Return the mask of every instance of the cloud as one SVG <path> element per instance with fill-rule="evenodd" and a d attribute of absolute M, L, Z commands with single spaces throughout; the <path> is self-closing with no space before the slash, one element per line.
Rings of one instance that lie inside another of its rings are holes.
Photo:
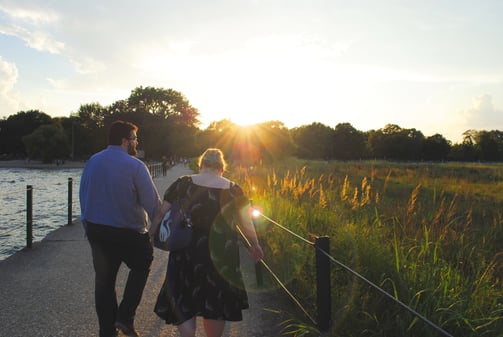
<path fill-rule="evenodd" d="M 57 21 L 59 18 L 56 12 L 50 10 L 45 8 L 36 7 L 30 8 L 25 7 L 21 7 L 17 4 L 9 3 L 0 4 L 0 10 L 7 14 L 10 17 L 15 20 L 22 21 L 31 24 L 38 25 L 51 23 Z"/>
<path fill-rule="evenodd" d="M 26 29 L 19 26 L 14 25 L 10 26 L 0 25 L 0 34 L 8 35 L 16 37 L 24 41 L 26 44 L 28 46 L 39 51 L 43 51 L 48 52 L 54 54 L 60 54 L 64 48 L 64 43 L 59 41 L 54 40 L 50 35 L 42 31 L 30 31 Z"/>
<path fill-rule="evenodd" d="M 31 48 L 41 51 L 48 52 L 54 54 L 60 54 L 64 48 L 64 43 L 55 39 L 46 31 L 46 27 L 53 25 L 59 21 L 59 16 L 55 11 L 45 8 L 41 8 L 37 5 L 27 5 L 21 6 L 18 4 L 8 3 L 0 4 L 0 12 L 3 12 L 11 21 L 0 26 L 0 34 L 2 34 L 16 37 L 22 40 Z"/>
<path fill-rule="evenodd" d="M 17 95 L 14 91 L 14 85 L 16 84 L 18 77 L 18 71 L 16 65 L 12 63 L 5 61 L 0 55 L 0 106 L 2 110 L 3 115 L 5 111 L 9 115 L 17 111 L 18 105 L 16 99 Z"/>
<path fill-rule="evenodd" d="M 485 94 L 473 98 L 471 107 L 462 112 L 464 117 L 465 117 L 466 123 L 471 129 L 488 130 L 503 130 L 503 110 L 494 107 L 492 100 L 492 95 Z"/>
<path fill-rule="evenodd" d="M 73 65 L 76 72 L 80 74 L 86 74 L 97 73 L 106 69 L 106 65 L 102 62 L 96 60 L 90 57 L 73 57 L 69 56 L 69 60 Z"/>

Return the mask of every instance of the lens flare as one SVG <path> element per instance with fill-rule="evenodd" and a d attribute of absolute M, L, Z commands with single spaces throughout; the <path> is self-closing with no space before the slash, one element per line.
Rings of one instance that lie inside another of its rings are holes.
<path fill-rule="evenodd" d="M 257 218 L 261 215 L 261 211 L 255 208 L 253 208 L 251 213 L 252 217 Z"/>

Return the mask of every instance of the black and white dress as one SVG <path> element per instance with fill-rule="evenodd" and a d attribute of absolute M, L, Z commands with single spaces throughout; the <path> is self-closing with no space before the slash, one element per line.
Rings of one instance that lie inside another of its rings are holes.
<path fill-rule="evenodd" d="M 176 252 L 170 252 L 165 280 L 158 297 L 154 310 L 156 314 L 170 324 L 178 325 L 191 318 L 197 316 L 215 320 L 236 321 L 242 320 L 242 309 L 248 309 L 248 300 L 241 273 L 237 231 L 235 227 L 237 220 L 236 216 L 239 208 L 249 203 L 242 190 L 238 185 L 231 183 L 228 189 L 211 188 L 194 184 L 190 176 L 183 176 L 176 181 L 165 191 L 164 200 L 171 202 L 176 196 L 183 195 L 189 202 L 193 228 L 193 238 L 191 243 L 188 247 Z"/>

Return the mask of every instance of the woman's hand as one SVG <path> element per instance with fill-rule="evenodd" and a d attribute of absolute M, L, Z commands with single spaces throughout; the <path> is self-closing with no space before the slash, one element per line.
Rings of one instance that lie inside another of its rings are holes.
<path fill-rule="evenodd" d="M 158 229 L 159 225 L 158 223 L 157 225 L 153 225 L 149 228 L 148 232 L 150 239 L 150 240 L 153 244 L 155 236 L 155 235 Z"/>
<path fill-rule="evenodd" d="M 159 228 L 161 222 L 164 216 L 171 206 L 170 202 L 164 201 L 163 201 L 156 213 L 150 227 L 148 231 L 149 236 L 152 243 L 154 242 L 155 235 Z"/>
<path fill-rule="evenodd" d="M 256 263 L 263 259 L 264 254 L 262 249 L 260 245 L 257 243 L 258 244 L 253 244 L 249 249 L 250 254 L 252 259 L 254 263 Z"/>

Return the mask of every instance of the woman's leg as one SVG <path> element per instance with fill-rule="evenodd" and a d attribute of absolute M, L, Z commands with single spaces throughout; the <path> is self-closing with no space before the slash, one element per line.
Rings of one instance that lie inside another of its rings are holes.
<path fill-rule="evenodd" d="M 225 325 L 225 321 L 223 320 L 219 320 L 203 319 L 203 324 L 205 331 L 207 337 L 221 337 L 223 333 Z"/>
<path fill-rule="evenodd" d="M 190 319 L 177 326 L 181 337 L 195 337 L 196 325 L 196 318 L 194 317 Z"/>

